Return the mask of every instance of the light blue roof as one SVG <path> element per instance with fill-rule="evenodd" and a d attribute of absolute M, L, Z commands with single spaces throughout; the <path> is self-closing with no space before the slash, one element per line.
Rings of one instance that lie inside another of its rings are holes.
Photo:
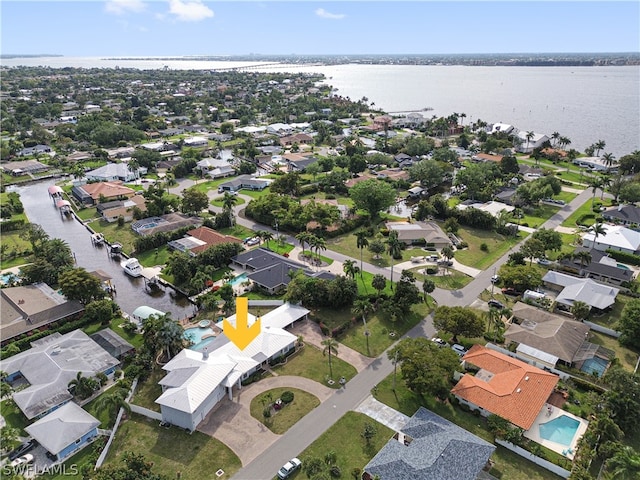
<path fill-rule="evenodd" d="M 165 315 L 165 313 L 148 306 L 140 306 L 133 311 L 132 316 L 145 320 L 152 315 L 157 315 L 161 316 Z"/>

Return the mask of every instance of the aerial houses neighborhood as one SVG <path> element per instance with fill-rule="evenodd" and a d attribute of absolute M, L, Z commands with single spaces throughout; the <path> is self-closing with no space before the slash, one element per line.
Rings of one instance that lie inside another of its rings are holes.
<path fill-rule="evenodd" d="M 388 113 L 368 101 L 340 97 L 321 75 L 247 72 L 23 67 L 2 70 L 2 229 L 1 268 L 2 473 L 30 477 L 201 479 L 250 478 L 461 479 L 618 478 L 638 463 L 640 315 L 637 277 L 640 270 L 640 151 L 615 158 L 598 138 L 582 153 L 560 132 L 543 132 L 455 113 L 440 118 L 423 112 Z"/>

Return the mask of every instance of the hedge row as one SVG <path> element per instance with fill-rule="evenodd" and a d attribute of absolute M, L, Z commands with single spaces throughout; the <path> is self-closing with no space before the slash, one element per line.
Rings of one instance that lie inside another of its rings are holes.
<path fill-rule="evenodd" d="M 23 228 L 25 224 L 25 219 L 14 219 L 12 220 L 8 220 L 0 223 L 0 232 L 6 232 L 19 230 Z"/>
<path fill-rule="evenodd" d="M 640 255 L 630 254 L 630 253 L 618 251 L 610 249 L 607 249 L 606 252 L 611 257 L 618 261 L 625 263 L 628 263 L 633 265 L 640 266 Z"/>

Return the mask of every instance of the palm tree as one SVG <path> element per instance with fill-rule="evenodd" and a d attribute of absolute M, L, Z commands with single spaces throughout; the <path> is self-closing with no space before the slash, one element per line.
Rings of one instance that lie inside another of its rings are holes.
<path fill-rule="evenodd" d="M 353 260 L 345 260 L 343 264 L 343 270 L 346 276 L 352 279 L 355 279 L 356 270 L 358 267 L 354 264 L 357 263 Z"/>
<path fill-rule="evenodd" d="M 319 250 L 326 250 L 326 241 L 324 238 L 313 235 L 309 240 L 310 250 L 315 250 L 318 264 L 320 263 L 320 259 Z"/>
<path fill-rule="evenodd" d="M 274 238 L 273 234 L 269 231 L 261 231 L 261 240 L 265 242 L 267 247 L 268 249 L 269 247 L 269 242 Z"/>
<path fill-rule="evenodd" d="M 301 232 L 295 236 L 296 240 L 298 240 L 301 245 L 303 252 L 302 251 L 303 259 L 305 258 L 305 247 L 306 245 L 309 241 L 312 234 L 306 231 L 302 231 L 304 232 Z"/>
<path fill-rule="evenodd" d="M 121 408 L 123 408 L 128 414 L 131 410 L 130 406 L 126 399 L 127 391 L 121 388 L 111 392 L 102 394 L 96 401 L 96 409 L 100 411 L 104 411 L 108 413 L 109 417 Z"/>
<path fill-rule="evenodd" d="M 587 265 L 591 262 L 592 258 L 592 256 L 590 252 L 585 250 L 581 250 L 581 251 L 574 252 L 570 257 L 574 260 L 579 260 L 581 269 L 583 269 L 585 265 Z"/>
<path fill-rule="evenodd" d="M 74 395 L 81 399 L 87 398 L 99 387 L 99 383 L 94 379 L 90 377 L 84 377 L 82 372 L 77 372 L 76 378 L 72 379 L 68 384 L 68 387 L 74 391 Z"/>
<path fill-rule="evenodd" d="M 363 321 L 365 340 L 366 338 L 367 355 L 370 355 L 369 344 L 369 340 L 368 340 L 370 333 L 367 328 L 366 320 L 366 316 L 370 314 L 374 311 L 374 307 L 367 297 L 357 297 L 352 308 L 352 313 L 357 316 L 361 316 Z"/>
<path fill-rule="evenodd" d="M 139 162 L 135 159 L 131 159 L 128 163 L 128 167 L 134 175 L 136 181 L 139 177 L 139 170 L 140 166 Z"/>
<path fill-rule="evenodd" d="M 591 307 L 587 303 L 578 300 L 573 302 L 573 304 L 571 307 L 571 312 L 577 321 L 582 321 L 587 318 L 590 312 Z"/>
<path fill-rule="evenodd" d="M 361 263 L 360 267 L 361 273 L 363 270 L 363 249 L 366 248 L 369 244 L 368 240 L 366 237 L 366 233 L 365 229 L 360 231 L 356 232 L 357 243 L 356 244 L 358 249 L 360 249 L 361 257 Z"/>
<path fill-rule="evenodd" d="M 378 291 L 378 296 L 380 296 L 381 292 L 385 289 L 386 285 L 386 279 L 384 275 L 380 274 L 375 274 L 372 279 L 372 287 L 376 290 Z"/>
<path fill-rule="evenodd" d="M 597 142 L 593 145 L 595 149 L 595 156 L 598 156 L 601 149 L 602 150 L 605 148 L 606 144 L 604 140 L 598 140 L 598 142 Z"/>
<path fill-rule="evenodd" d="M 535 135 L 533 131 L 527 131 L 525 136 L 526 140 L 526 148 L 528 152 L 529 142 L 533 139 Z"/>
<path fill-rule="evenodd" d="M 398 240 L 398 231 L 393 230 L 389 233 L 389 237 L 387 241 L 387 250 L 390 255 L 391 259 L 391 278 L 390 276 L 391 284 L 391 289 L 393 289 L 393 279 L 394 259 L 401 256 L 402 247 L 402 243 Z"/>
<path fill-rule="evenodd" d="M 446 258 L 447 262 L 452 258 L 453 258 L 455 254 L 451 246 L 447 245 L 441 249 L 441 254 Z M 446 268 L 448 272 L 448 263 L 446 267 Z"/>
<path fill-rule="evenodd" d="M 597 243 L 597 239 L 599 235 L 606 235 L 607 229 L 602 223 L 596 223 L 590 227 L 585 231 L 588 233 L 593 233 L 594 237 L 593 246 L 594 249 Z"/>
<path fill-rule="evenodd" d="M 553 140 L 553 146 L 555 147 L 557 144 L 558 140 L 560 137 L 560 133 L 556 131 L 552 133 L 551 137 Z"/>
<path fill-rule="evenodd" d="M 427 278 L 426 278 L 423 283 L 423 284 L 422 288 L 425 295 L 424 298 L 426 303 L 428 300 L 428 296 L 434 291 L 436 287 L 435 283 L 431 280 Z"/>
<path fill-rule="evenodd" d="M 611 478 L 618 480 L 627 480 L 637 479 L 640 474 L 640 454 L 633 448 L 629 446 L 626 446 L 621 449 L 612 457 L 606 461 L 606 467 L 607 471 L 611 472 Z"/>
<path fill-rule="evenodd" d="M 593 192 L 592 199 L 592 208 L 594 207 L 595 203 L 595 199 L 597 191 L 597 189 L 601 189 L 603 187 L 601 179 L 597 177 L 594 177 L 589 183 L 589 187 L 591 187 Z"/>
<path fill-rule="evenodd" d="M 331 338 L 327 338 L 320 343 L 324 346 L 323 352 L 323 356 L 328 356 L 328 361 L 330 373 L 330 378 L 333 379 L 331 356 L 333 355 L 338 356 L 338 342 Z"/>
<path fill-rule="evenodd" d="M 229 219 L 230 225 L 234 224 L 233 208 L 238 201 L 238 198 L 234 195 L 230 194 L 229 192 L 225 192 L 222 200 L 223 206 L 223 211 L 228 215 Z"/>
<path fill-rule="evenodd" d="M 603 162 L 606 167 L 610 168 L 617 162 L 614 155 L 610 153 L 604 153 L 602 157 Z"/>

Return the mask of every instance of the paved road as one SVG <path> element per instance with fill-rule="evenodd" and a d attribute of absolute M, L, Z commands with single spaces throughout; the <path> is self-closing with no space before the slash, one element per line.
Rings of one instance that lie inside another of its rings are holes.
<path fill-rule="evenodd" d="M 339 390 L 295 425 L 266 450 L 238 472 L 233 478 L 237 480 L 260 480 L 271 477 L 288 460 L 306 448 L 347 412 L 356 408 L 369 395 L 372 388 L 393 372 L 393 365 L 385 352 L 349 382 L 344 390 Z M 432 294 L 439 304 L 454 306 L 466 306 L 474 301 L 490 282 L 494 268 L 497 269 L 508 260 L 508 256 L 519 249 L 519 243 L 489 268 L 480 274 L 469 284 L 461 290 L 453 291 L 438 289 Z M 557 212 L 553 217 L 543 224 L 541 228 L 552 229 L 559 225 L 576 209 L 591 198 L 591 193 L 587 189 Z M 435 332 L 430 315 L 405 335 L 409 337 L 431 337 Z M 389 269 L 382 269 L 365 263 L 365 270 L 377 273 L 390 273 Z M 324 255 L 341 261 L 349 258 L 335 252 L 327 251 Z M 367 267 L 374 267 L 373 271 Z"/>

